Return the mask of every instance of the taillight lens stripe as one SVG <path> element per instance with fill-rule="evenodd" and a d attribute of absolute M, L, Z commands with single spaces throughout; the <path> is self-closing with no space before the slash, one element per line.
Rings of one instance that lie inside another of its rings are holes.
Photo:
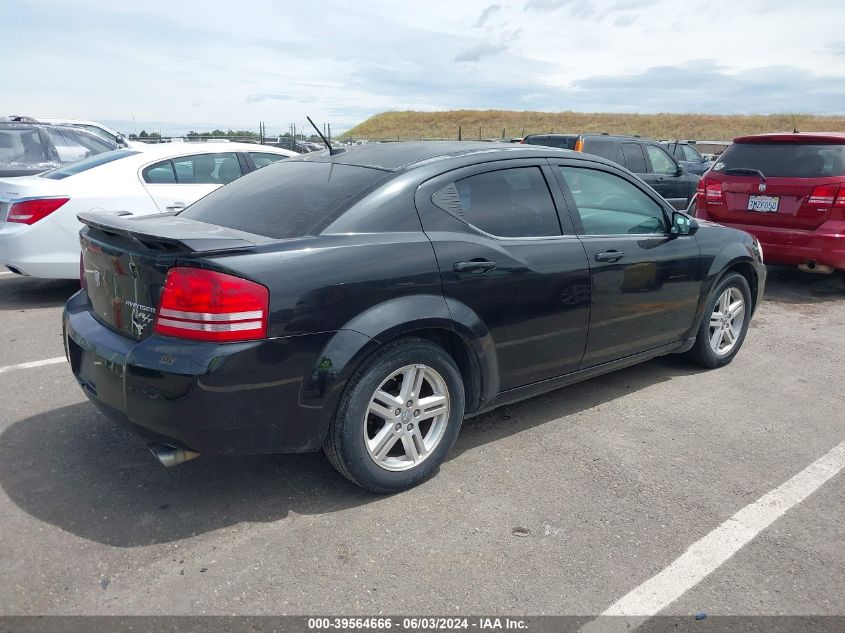
<path fill-rule="evenodd" d="M 254 330 L 258 331 L 263 329 L 264 323 L 263 319 L 255 321 L 243 321 L 231 323 L 214 323 L 202 322 L 180 321 L 164 318 L 159 318 L 157 322 L 159 326 L 162 326 L 195 331 L 210 332 L 244 332 Z"/>
<path fill-rule="evenodd" d="M 236 321 L 264 319 L 264 311 L 261 310 L 229 313 L 217 313 L 195 312 L 181 311 L 163 308 L 159 312 L 159 316 L 194 321 L 207 321 L 211 322 L 226 321 Z"/>

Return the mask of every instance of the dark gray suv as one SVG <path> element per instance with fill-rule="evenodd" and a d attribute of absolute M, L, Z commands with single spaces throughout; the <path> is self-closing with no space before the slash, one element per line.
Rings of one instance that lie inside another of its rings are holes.
<path fill-rule="evenodd" d="M 633 136 L 617 136 L 605 134 L 544 134 L 526 136 L 521 143 L 555 147 L 588 153 L 602 157 L 622 165 L 635 174 L 652 187 L 676 209 L 686 209 L 690 201 L 694 198 L 700 177 L 688 171 L 656 141 Z"/>

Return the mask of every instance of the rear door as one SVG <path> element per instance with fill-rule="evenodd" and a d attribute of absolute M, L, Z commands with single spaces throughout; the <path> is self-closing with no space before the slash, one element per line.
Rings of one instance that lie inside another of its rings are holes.
<path fill-rule="evenodd" d="M 574 234 L 566 213 L 562 228 L 555 207 L 564 205 L 558 188 L 549 189 L 555 178 L 545 159 L 500 161 L 464 168 L 433 178 L 419 187 L 415 202 L 425 231 L 433 245 L 441 273 L 444 295 L 452 313 L 471 311 L 489 331 L 499 370 L 499 389 L 504 391 L 577 370 L 584 349 L 589 317 L 589 271 L 583 247 Z"/>
<path fill-rule="evenodd" d="M 670 210 L 627 174 L 601 165 L 585 166 L 583 162 L 552 160 L 576 229 L 587 254 L 591 277 L 591 310 L 588 340 L 581 368 L 594 366 L 679 341 L 690 328 L 698 302 L 701 285 L 701 255 L 695 236 L 674 237 L 670 233 Z"/>
<path fill-rule="evenodd" d="M 735 143 L 722 154 L 707 176 L 721 183 L 722 200 L 707 198 L 707 211 L 713 220 L 720 222 L 810 230 L 814 229 L 827 220 L 832 208 L 836 189 L 843 181 L 845 174 L 845 144 L 784 142 Z"/>
<path fill-rule="evenodd" d="M 244 170 L 237 152 L 225 152 L 221 153 L 205 153 L 189 155 L 159 161 L 142 169 L 141 180 L 161 212 L 179 211 L 209 193 L 243 175 Z"/>

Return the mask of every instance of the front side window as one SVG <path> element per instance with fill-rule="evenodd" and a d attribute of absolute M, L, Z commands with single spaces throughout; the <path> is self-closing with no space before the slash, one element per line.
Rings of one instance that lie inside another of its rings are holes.
<path fill-rule="evenodd" d="M 468 223 L 489 234 L 502 237 L 535 237 L 561 235 L 561 229 L 548 187 L 539 167 L 525 167 L 500 170 L 478 174 L 457 181 L 448 187 L 456 190 L 460 202 L 453 211 Z"/>
<path fill-rule="evenodd" d="M 177 184 L 206 184 L 219 185 L 226 184 L 240 177 L 242 173 L 238 159 L 235 153 L 220 153 L 216 154 L 202 154 L 172 159 Z"/>
<path fill-rule="evenodd" d="M 677 168 L 674 162 L 665 150 L 653 145 L 646 145 L 645 147 L 651 162 L 653 173 L 665 175 L 672 175 L 676 174 Z"/>
<path fill-rule="evenodd" d="M 627 168 L 632 172 L 638 174 L 643 174 L 647 172 L 645 158 L 642 150 L 642 146 L 638 143 L 622 143 L 621 146 Z"/>
<path fill-rule="evenodd" d="M 641 190 L 627 181 L 613 174 L 597 170 L 575 167 L 559 167 L 562 174 L 576 204 L 585 235 L 663 234 L 667 232 L 667 221 L 662 208 Z"/>

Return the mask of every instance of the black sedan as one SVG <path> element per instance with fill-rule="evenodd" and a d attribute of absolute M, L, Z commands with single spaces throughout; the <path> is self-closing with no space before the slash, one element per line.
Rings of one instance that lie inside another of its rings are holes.
<path fill-rule="evenodd" d="M 64 315 L 65 344 L 73 373 L 89 398 L 112 419 L 153 440 L 152 449 L 167 466 L 200 454 L 324 451 L 341 474 L 371 491 L 388 492 L 411 487 L 435 472 L 453 444 L 465 417 L 664 354 L 685 353 L 694 361 L 711 369 L 730 362 L 740 349 L 766 280 L 759 244 L 747 233 L 694 219 L 674 209 L 652 189 L 623 168 L 599 157 L 539 146 L 474 143 L 372 144 L 346 151 L 313 153 L 266 167 L 225 186 L 177 214 L 136 217 L 82 214 L 82 290 L 69 300 Z"/>

